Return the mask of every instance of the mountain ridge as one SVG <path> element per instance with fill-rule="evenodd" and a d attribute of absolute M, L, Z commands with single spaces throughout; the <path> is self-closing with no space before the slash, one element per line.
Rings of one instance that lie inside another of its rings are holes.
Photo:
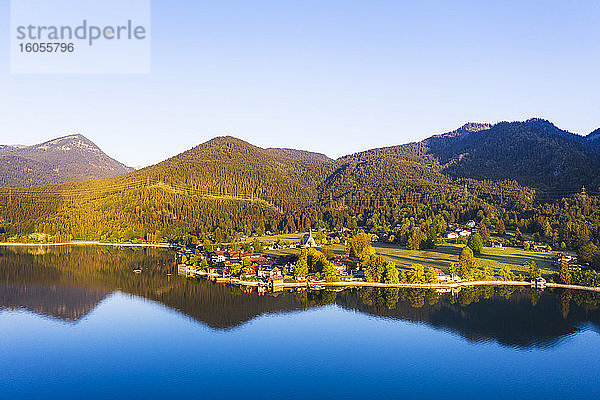
<path fill-rule="evenodd" d="M 433 136 L 419 142 L 368 150 L 332 160 L 310 152 L 262 148 L 231 136 L 216 137 L 162 162 L 118 177 L 52 186 L 44 186 L 18 191 L 0 191 L 0 199 L 10 206 L 0 208 L 0 227 L 12 234 L 40 232 L 101 240 L 129 240 L 136 237 L 154 240 L 159 237 L 180 236 L 190 233 L 200 236 L 218 228 L 232 235 L 236 232 L 264 234 L 269 231 L 289 232 L 307 230 L 319 221 L 335 227 L 377 226 L 383 222 L 395 224 L 410 216 L 445 212 L 447 222 L 474 218 L 480 210 L 498 207 L 494 215 L 503 215 L 505 210 L 513 210 L 528 218 L 529 212 L 540 204 L 570 197 L 586 186 L 588 193 L 596 192 L 600 173 L 600 151 L 583 137 L 561 130 L 546 120 L 532 119 L 526 121 L 463 125 L 457 134 Z M 51 143 L 61 148 L 65 142 Z M 19 201 L 19 207 L 10 207 L 15 201 Z"/>
<path fill-rule="evenodd" d="M 49 140 L 45 142 L 29 146 L 0 145 L 0 187 L 25 187 L 74 182 L 118 176 L 134 170 L 115 160 L 107 155 L 93 142 L 81 134 L 72 134 Z"/>

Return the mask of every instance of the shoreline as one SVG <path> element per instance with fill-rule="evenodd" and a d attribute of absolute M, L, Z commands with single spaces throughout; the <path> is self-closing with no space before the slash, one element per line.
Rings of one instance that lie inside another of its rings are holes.
<path fill-rule="evenodd" d="M 410 288 L 433 289 L 454 289 L 473 286 L 533 286 L 531 282 L 523 281 L 470 281 L 447 283 L 415 284 L 408 283 L 388 284 L 377 282 L 344 281 L 332 282 L 320 282 L 308 281 L 293 283 L 285 282 L 278 287 L 287 288 L 298 288 L 314 286 L 329 287 L 367 287 L 390 288 Z M 72 242 L 50 243 L 22 243 L 0 242 L 0 247 L 54 247 L 75 245 L 82 246 L 103 246 L 126 247 L 169 248 L 172 246 L 165 243 L 113 243 L 93 241 L 74 241 Z M 210 279 L 215 279 L 219 278 L 221 282 L 245 286 L 269 286 L 269 283 L 258 281 L 246 281 L 234 278 L 224 278 L 218 275 L 196 272 L 185 276 L 204 276 Z M 576 285 L 569 285 L 547 282 L 544 285 L 548 287 L 588 291 L 596 292 L 600 293 L 600 287 L 592 287 Z"/>
<path fill-rule="evenodd" d="M 1 242 L 0 247 L 32 247 L 43 246 L 47 247 L 64 246 L 74 245 L 87 246 L 106 246 L 129 247 L 143 247 L 166 248 L 170 248 L 170 245 L 165 243 L 159 243 L 155 244 L 147 243 L 114 243 L 91 241 L 74 241 L 72 242 L 50 243 L 21 243 Z"/>
<path fill-rule="evenodd" d="M 471 281 L 448 283 L 416 284 L 407 283 L 389 284 L 374 282 L 347 281 L 329 282 L 321 282 L 307 281 L 295 283 L 286 282 L 276 287 L 285 288 L 303 288 L 312 286 L 329 287 L 341 287 L 346 288 L 359 287 L 398 288 L 440 289 L 454 289 L 473 286 L 525 286 L 534 287 L 531 282 L 523 281 L 499 281 Z M 263 286 L 270 287 L 270 283 L 259 281 L 246 281 L 235 278 L 224 278 L 216 274 L 200 273 L 196 273 L 185 276 L 203 276 L 213 280 L 236 285 L 258 287 Z M 589 291 L 600 293 L 600 287 L 591 287 L 575 285 L 567 285 L 555 283 L 546 283 L 545 286 L 548 287 Z"/>

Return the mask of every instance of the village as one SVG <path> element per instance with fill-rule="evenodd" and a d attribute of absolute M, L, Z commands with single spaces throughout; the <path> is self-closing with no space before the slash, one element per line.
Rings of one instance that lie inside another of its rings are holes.
<path fill-rule="evenodd" d="M 285 286 L 304 286 L 318 290 L 325 281 L 310 275 L 300 278 L 294 276 L 295 266 L 298 259 L 298 255 L 290 255 L 272 256 L 262 253 L 216 248 L 210 252 L 204 250 L 202 246 L 198 246 L 194 249 L 188 247 L 177 250 L 181 261 L 178 267 L 178 274 L 189 277 L 205 276 L 219 283 L 244 283 L 247 292 L 255 291 L 261 294 L 268 292 L 275 293 L 282 291 Z M 364 271 L 361 267 L 359 259 L 355 257 L 343 256 L 337 256 L 330 261 L 343 282 L 363 282 Z M 286 248 L 297 249 L 318 248 L 317 242 L 310 231 L 297 243 L 285 244 Z M 272 250 L 274 246 L 267 246 L 265 250 Z"/>
<path fill-rule="evenodd" d="M 257 292 L 258 294 L 277 293 L 285 289 L 298 288 L 317 290 L 330 286 L 331 282 L 326 282 L 319 274 L 298 276 L 295 272 L 299 250 L 325 247 L 335 241 L 345 245 L 345 238 L 333 235 L 320 235 L 320 239 L 316 239 L 311 230 L 296 241 L 274 241 L 258 246 L 244 246 L 246 250 L 229 246 L 213 246 L 199 243 L 178 248 L 178 274 L 187 277 L 204 277 L 218 283 L 238 285 L 246 292 Z M 329 261 L 337 273 L 336 286 L 351 287 L 370 284 L 365 278 L 365 268 L 358 257 L 352 257 L 346 254 L 330 254 Z M 526 246 L 529 252 L 549 254 L 546 258 L 552 261 L 552 265 L 557 268 L 564 262 L 568 263 L 570 271 L 580 271 L 589 267 L 578 263 L 577 257 L 566 252 L 552 253 L 548 245 L 525 240 L 520 246 Z M 460 290 L 461 277 L 454 273 L 445 273 L 439 268 L 431 268 L 432 277 L 427 281 L 428 286 L 440 293 Z M 451 230 L 442 235 L 442 240 L 449 241 L 462 237 L 468 237 L 478 232 L 474 221 L 469 221 L 461 226 L 452 226 Z M 546 286 L 546 280 L 540 276 L 524 281 L 520 279 L 519 283 L 542 289 Z M 489 247 L 498 250 L 504 250 L 504 243 L 492 240 L 488 243 Z M 268 254 L 271 250 L 298 249 L 292 254 Z M 384 240 L 384 235 L 371 234 L 371 241 Z M 496 275 L 493 279 L 497 281 L 508 280 Z"/>

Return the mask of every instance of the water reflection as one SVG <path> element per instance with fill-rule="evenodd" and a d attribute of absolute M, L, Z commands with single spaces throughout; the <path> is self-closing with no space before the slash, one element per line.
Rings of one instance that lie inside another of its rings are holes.
<path fill-rule="evenodd" d="M 554 290 L 539 291 L 521 287 L 480 287 L 464 288 L 458 293 L 437 293 L 432 290 L 363 288 L 356 290 L 282 293 L 278 296 L 260 296 L 243 292 L 240 288 L 223 286 L 200 280 L 187 280 L 174 274 L 174 254 L 166 250 L 157 249 L 92 247 L 61 247 L 63 248 L 0 249 L 0 308 L 9 310 L 26 309 L 39 314 L 75 323 L 92 310 L 110 293 L 120 291 L 159 302 L 215 329 L 232 329 L 263 314 L 289 312 L 332 304 L 347 309 L 379 317 L 425 323 L 430 326 L 452 332 L 474 342 L 494 341 L 506 346 L 521 348 L 541 348 L 555 346 L 562 339 L 576 333 L 581 329 L 600 331 L 599 294 Z"/>

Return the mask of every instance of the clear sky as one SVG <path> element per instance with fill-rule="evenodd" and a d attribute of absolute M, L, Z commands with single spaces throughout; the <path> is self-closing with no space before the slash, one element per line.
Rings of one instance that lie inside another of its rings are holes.
<path fill-rule="evenodd" d="M 262 147 L 290 147 L 322 152 L 334 157 L 374 147 L 406 143 L 454 129 L 468 121 L 485 122 L 526 119 L 534 116 L 547 118 L 563 129 L 585 135 L 600 126 L 600 1 L 512 1 L 400 1 L 270 0 L 210 1 L 152 0 L 152 73 L 143 75 L 11 75 L 9 55 L 9 1 L 0 4 L 0 31 L 6 33 L 0 43 L 0 144 L 32 144 L 72 133 L 83 133 L 110 155 L 131 166 L 153 164 L 219 135 L 233 135 Z"/>

